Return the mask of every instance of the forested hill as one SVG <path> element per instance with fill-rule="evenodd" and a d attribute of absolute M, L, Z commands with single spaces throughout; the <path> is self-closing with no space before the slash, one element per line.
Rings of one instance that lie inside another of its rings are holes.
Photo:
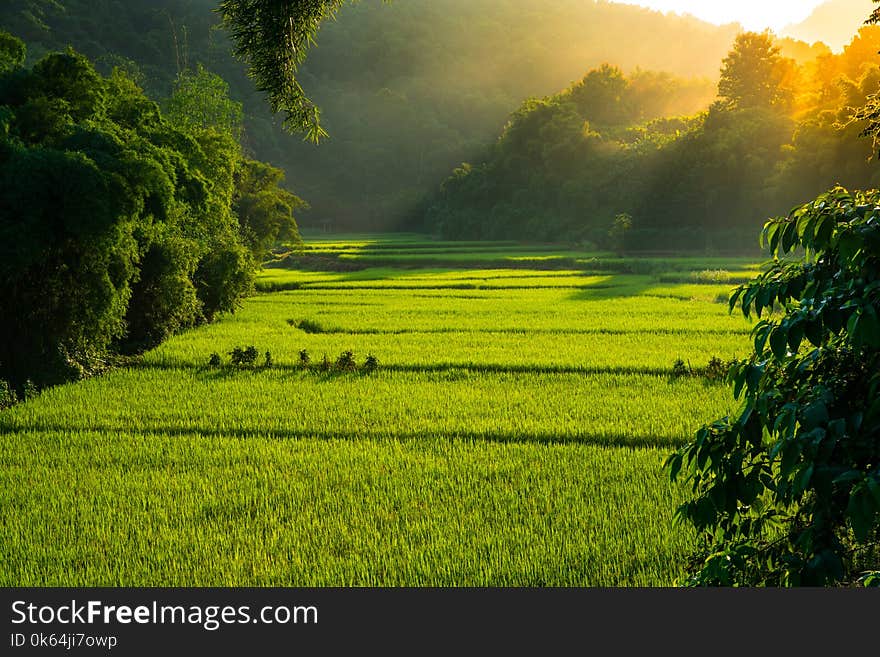
<path fill-rule="evenodd" d="M 723 61 L 717 100 L 708 111 L 678 118 L 656 102 L 665 95 L 680 96 L 679 82 L 654 74 L 625 75 L 615 67 L 603 66 L 554 96 L 527 101 L 501 132 L 499 139 L 473 162 L 461 165 L 415 214 L 414 227 L 454 239 L 568 240 L 602 247 L 629 250 L 739 250 L 757 247 L 755 237 L 768 216 L 778 215 L 837 184 L 854 187 L 875 187 L 880 181 L 880 170 L 869 140 L 859 138 L 865 124 L 851 121 L 855 108 L 863 107 L 880 84 L 880 27 L 865 27 L 841 54 L 788 41 L 776 44 L 768 34 L 743 33 Z"/>
<path fill-rule="evenodd" d="M 283 133 L 244 74 L 242 65 L 231 58 L 228 37 L 218 27 L 217 0 L 5 0 L 0 7 L 0 26 L 27 40 L 31 59 L 70 44 L 96 62 L 103 72 L 120 63 L 143 72 L 143 85 L 152 97 L 167 97 L 178 70 L 201 63 L 230 82 L 233 96 L 245 103 L 247 140 L 256 157 L 285 168 L 291 186 L 312 204 L 313 210 L 302 217 L 303 225 L 333 219 L 338 227 L 377 228 L 393 226 L 460 161 L 471 159 L 496 137 L 498 128 L 526 97 L 551 93 L 582 77 L 587 70 L 608 60 L 629 72 L 638 67 L 708 80 L 692 83 L 674 113 L 691 113 L 706 106 L 713 99 L 719 61 L 733 42 L 736 26 L 719 28 L 690 18 L 664 15 L 633 6 L 580 0 L 398 0 L 389 5 L 377 0 L 366 0 L 344 9 L 337 20 L 323 26 L 300 79 L 307 91 L 320 104 L 331 139 L 316 147 Z"/>

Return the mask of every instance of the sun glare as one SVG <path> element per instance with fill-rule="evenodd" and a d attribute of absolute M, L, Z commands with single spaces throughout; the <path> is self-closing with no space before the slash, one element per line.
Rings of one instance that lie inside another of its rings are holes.
<path fill-rule="evenodd" d="M 637 4 L 661 11 L 691 14 L 701 19 L 718 24 L 738 22 L 750 30 L 762 30 L 766 28 L 780 30 L 786 26 L 804 20 L 818 5 L 822 4 L 822 0 L 740 0 L 733 2 L 722 0 L 615 0 L 628 4 Z"/>

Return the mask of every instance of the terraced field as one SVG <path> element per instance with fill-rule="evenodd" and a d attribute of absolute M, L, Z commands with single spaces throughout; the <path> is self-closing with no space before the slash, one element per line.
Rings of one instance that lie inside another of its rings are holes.
<path fill-rule="evenodd" d="M 758 267 L 745 260 L 633 259 L 506 244 L 436 243 L 412 236 L 311 240 L 305 252 L 347 272 L 266 268 L 257 294 L 236 314 L 176 337 L 130 366 L 94 379 L 53 389 L 1 414 L 0 583 L 7 585 L 349 586 L 354 585 L 568 585 L 572 586 L 671 585 L 694 540 L 686 528 L 672 526 L 671 514 L 683 493 L 667 482 L 659 466 L 671 447 L 687 439 L 700 424 L 734 410 L 729 390 L 699 374 L 713 356 L 727 360 L 747 353 L 750 327 L 722 304 L 736 281 L 755 275 Z M 261 355 L 254 366 L 233 367 L 228 352 L 253 344 Z M 357 369 L 338 372 L 333 363 L 346 351 L 354 353 Z M 691 364 L 695 376 L 672 377 L 675 359 Z M 378 370 L 362 369 L 367 354 L 378 358 Z M 207 365 L 214 352 L 222 358 L 219 368 Z"/>

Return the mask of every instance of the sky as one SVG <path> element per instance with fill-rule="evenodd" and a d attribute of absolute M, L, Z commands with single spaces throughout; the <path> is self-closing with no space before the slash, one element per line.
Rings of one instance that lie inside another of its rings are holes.
<path fill-rule="evenodd" d="M 785 26 L 803 21 L 824 0 L 613 0 L 622 3 L 640 5 L 666 12 L 688 13 L 707 21 L 720 24 L 738 22 L 748 30 L 761 31 L 767 27 L 778 32 Z"/>

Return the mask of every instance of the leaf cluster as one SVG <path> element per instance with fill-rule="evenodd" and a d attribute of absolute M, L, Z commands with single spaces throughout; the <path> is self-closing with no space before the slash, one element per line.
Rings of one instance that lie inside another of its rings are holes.
<path fill-rule="evenodd" d="M 117 69 L 106 78 L 82 55 L 72 50 L 47 55 L 29 69 L 17 63 L 0 72 L 0 269 L 4 284 L 0 300 L 0 376 L 19 389 L 30 379 L 41 387 L 101 370 L 111 353 L 132 354 L 154 346 L 177 331 L 234 310 L 252 289 L 256 264 L 277 238 L 299 240 L 292 209 L 303 202 L 279 187 L 283 175 L 277 169 L 244 158 L 235 134 L 240 112 L 226 95 L 225 82 L 201 68 L 182 75 L 166 115 L 129 75 Z M 0 32 L 1 42 L 17 40 Z"/>
<path fill-rule="evenodd" d="M 678 509 L 677 515 L 700 530 L 707 547 L 690 572 L 692 585 L 824 585 L 855 582 L 863 570 L 877 570 L 880 533 L 880 281 L 880 192 L 851 192 L 838 187 L 766 224 L 761 239 L 775 257 L 768 270 L 753 282 L 739 287 L 730 298 L 731 311 L 739 305 L 745 316 L 760 318 L 753 332 L 754 354 L 731 369 L 729 380 L 742 406 L 737 413 L 703 427 L 691 442 L 668 458 L 666 465 L 672 478 L 689 482 L 693 496 Z"/>

